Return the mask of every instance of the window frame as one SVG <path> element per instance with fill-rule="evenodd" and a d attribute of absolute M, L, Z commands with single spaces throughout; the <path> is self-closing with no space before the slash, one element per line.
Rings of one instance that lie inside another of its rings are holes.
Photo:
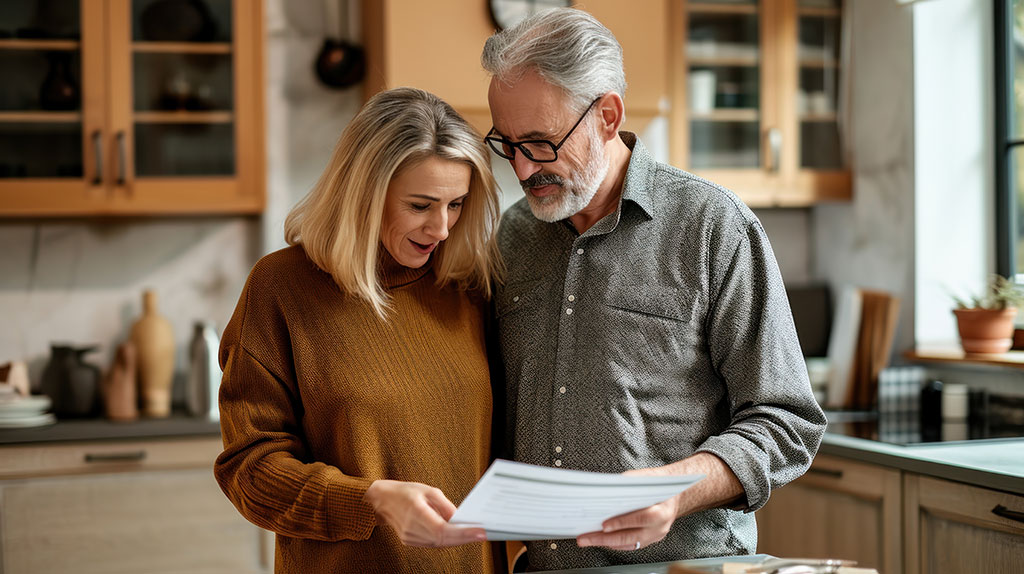
<path fill-rule="evenodd" d="M 1017 239 L 1016 212 L 1018 208 L 1013 187 L 1013 175 L 1011 155 L 1016 147 L 1024 146 L 1024 137 L 1011 139 L 1010 123 L 1013 119 L 1012 101 L 1008 96 L 1012 88 L 1014 59 L 1012 55 L 1012 8 L 1014 0 L 1003 0 L 996 3 L 994 12 L 995 44 L 994 56 L 995 72 L 995 128 L 996 140 L 995 161 L 996 215 L 996 256 L 997 272 L 1006 277 L 1013 277 L 1018 284 L 1024 282 L 1024 273 L 1016 268 L 1016 243 Z"/>

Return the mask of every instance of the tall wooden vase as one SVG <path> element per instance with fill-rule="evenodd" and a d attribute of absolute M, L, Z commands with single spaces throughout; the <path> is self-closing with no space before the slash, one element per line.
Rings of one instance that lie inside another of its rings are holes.
<path fill-rule="evenodd" d="M 139 391 L 142 405 L 142 415 L 149 417 L 166 417 L 170 415 L 171 397 L 175 348 L 173 332 L 170 322 L 158 313 L 156 293 L 147 289 L 143 294 L 143 315 L 134 325 L 132 331 L 132 339 L 136 347 Z"/>

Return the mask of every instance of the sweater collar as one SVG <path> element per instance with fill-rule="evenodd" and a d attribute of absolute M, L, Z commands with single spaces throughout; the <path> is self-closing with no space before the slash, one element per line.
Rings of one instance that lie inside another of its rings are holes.
<path fill-rule="evenodd" d="M 381 285 L 387 289 L 398 288 L 416 281 L 426 275 L 432 269 L 433 257 L 430 258 L 426 264 L 419 268 L 409 268 L 396 261 L 384 246 L 380 244 L 378 256 L 378 272 Z"/>

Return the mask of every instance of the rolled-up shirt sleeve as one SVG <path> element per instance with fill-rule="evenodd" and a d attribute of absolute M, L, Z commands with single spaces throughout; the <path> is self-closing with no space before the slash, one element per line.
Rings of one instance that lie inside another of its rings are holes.
<path fill-rule="evenodd" d="M 826 424 L 823 412 L 813 397 L 782 279 L 767 237 L 760 224 L 754 221 L 746 223 L 745 233 L 740 233 L 730 260 L 712 267 L 710 278 L 715 297 L 707 318 L 707 338 L 712 364 L 726 385 L 730 422 L 725 430 L 706 439 L 695 451 L 712 453 L 722 459 L 738 478 L 745 491 L 745 497 L 736 508 L 752 511 L 764 506 L 773 490 L 797 478 L 807 470 L 819 446 Z"/>

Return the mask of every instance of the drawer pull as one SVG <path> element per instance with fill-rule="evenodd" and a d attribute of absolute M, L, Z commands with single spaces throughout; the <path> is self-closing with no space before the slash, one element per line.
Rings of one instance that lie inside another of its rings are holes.
<path fill-rule="evenodd" d="M 146 453 L 143 449 L 139 451 L 111 453 L 86 453 L 83 460 L 87 463 L 122 462 L 130 462 L 141 461 L 146 458 Z"/>
<path fill-rule="evenodd" d="M 1024 512 L 1010 510 L 1002 505 L 996 505 L 991 512 L 996 515 L 1014 521 L 1024 523 Z"/>
<path fill-rule="evenodd" d="M 843 475 L 843 471 L 841 470 L 828 469 L 814 468 L 813 467 L 808 469 L 808 473 L 837 479 L 841 479 Z"/>

